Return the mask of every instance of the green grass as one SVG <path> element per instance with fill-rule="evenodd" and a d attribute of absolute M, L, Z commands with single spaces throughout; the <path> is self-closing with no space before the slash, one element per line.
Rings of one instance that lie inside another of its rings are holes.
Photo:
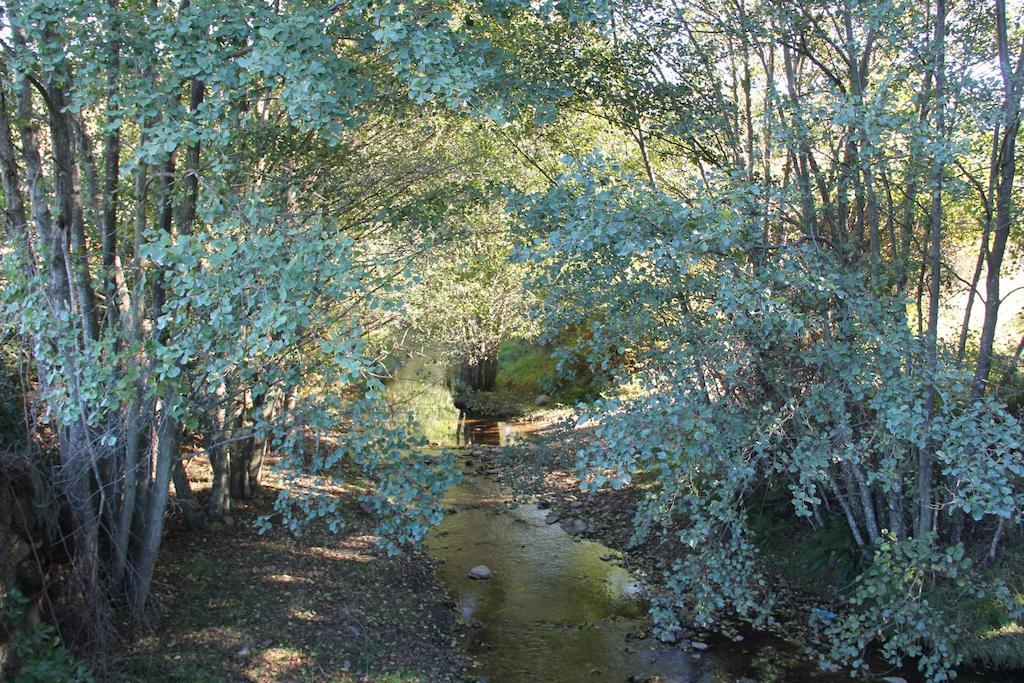
<path fill-rule="evenodd" d="M 582 375 L 569 380 L 558 376 L 557 363 L 548 349 L 520 341 L 510 341 L 502 344 L 499 353 L 499 366 L 494 394 L 506 402 L 532 403 L 539 394 L 549 395 L 553 403 L 571 406 L 597 397 L 600 388 L 589 375 Z"/>
<path fill-rule="evenodd" d="M 1024 625 L 1018 620 L 1014 620 L 1004 604 L 990 595 L 972 600 L 961 598 L 958 610 L 969 633 L 960 646 L 965 659 L 974 666 L 990 669 L 1024 669 Z M 984 570 L 987 576 L 1006 585 L 1016 602 L 1016 609 L 1024 608 L 1024 582 L 1019 568 L 1024 565 L 1024 545 L 1019 537 L 1007 539 L 1001 550 L 999 559 Z"/>
<path fill-rule="evenodd" d="M 1024 627 L 1014 622 L 998 628 L 991 629 L 981 634 L 977 638 L 965 643 L 962 649 L 966 660 L 979 667 L 997 669 L 1024 669 Z"/>
<path fill-rule="evenodd" d="M 518 342 L 507 342 L 501 346 L 499 354 L 499 368 L 496 383 L 497 391 L 511 396 L 534 397 L 545 392 L 556 373 L 556 362 L 547 350 Z"/>

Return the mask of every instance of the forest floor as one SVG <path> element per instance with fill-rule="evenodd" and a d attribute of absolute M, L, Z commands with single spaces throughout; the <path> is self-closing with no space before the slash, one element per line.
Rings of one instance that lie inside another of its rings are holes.
<path fill-rule="evenodd" d="M 437 577 L 433 560 L 423 551 L 390 557 L 376 545 L 373 519 L 358 506 L 355 488 L 336 488 L 348 526 L 337 535 L 318 525 L 297 538 L 278 526 L 262 536 L 252 527 L 256 517 L 270 510 L 281 484 L 270 474 L 256 499 L 238 504 L 227 523 L 213 522 L 200 531 L 189 531 L 177 516 L 168 525 L 154 582 L 150 629 L 125 647 L 112 668 L 117 680 L 150 681 L 461 681 L 469 663 L 458 647 L 454 609 Z M 194 460 L 189 473 L 201 493 L 210 473 Z"/>

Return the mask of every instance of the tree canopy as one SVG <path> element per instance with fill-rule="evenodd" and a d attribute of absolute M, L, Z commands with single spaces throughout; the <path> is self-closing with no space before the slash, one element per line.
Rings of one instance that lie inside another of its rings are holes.
<path fill-rule="evenodd" d="M 343 525 L 331 496 L 300 485 L 298 475 L 335 478 L 341 462 L 356 464 L 375 488 L 365 497 L 392 552 L 419 542 L 442 517 L 442 495 L 459 477 L 452 453 L 432 452 L 384 392 L 387 370 L 405 334 L 416 332 L 463 366 L 495 364 L 500 342 L 517 336 L 552 345 L 566 374 L 581 366 L 610 379 L 601 397 L 577 408 L 576 423 L 595 429 L 575 462 L 584 489 L 619 488 L 638 477 L 653 482 L 636 511 L 636 540 L 658 533 L 689 549 L 672 567 L 652 612 L 666 631 L 686 617 L 710 624 L 727 609 L 758 625 L 773 620 L 775 597 L 754 508 L 767 491 L 784 497 L 787 523 L 820 532 L 838 522 L 858 562 L 852 584 L 836 592 L 823 661 L 866 671 L 869 646 L 894 665 L 911 657 L 929 680 L 948 680 L 968 652 L 967 605 L 985 601 L 1013 621 L 1024 617 L 1024 588 L 999 566 L 1021 553 L 1024 464 L 1020 387 L 1021 187 L 1016 167 L 1024 68 L 1024 17 L 1008 3 L 800 0 L 660 3 L 647 0 L 443 1 L 4 0 L 0 7 L 0 153 L 5 231 L 0 253 L 4 334 L 31 359 L 31 394 L 20 455 L 49 479 L 71 518 L 73 592 L 87 596 L 81 619 L 110 626 L 123 605 L 136 620 L 144 614 L 169 503 L 176 500 L 196 526 L 254 493 L 270 452 L 293 482 L 262 521 L 300 531 L 314 518 Z M 214 484 L 206 506 L 193 494 L 182 462 L 208 457 Z"/>

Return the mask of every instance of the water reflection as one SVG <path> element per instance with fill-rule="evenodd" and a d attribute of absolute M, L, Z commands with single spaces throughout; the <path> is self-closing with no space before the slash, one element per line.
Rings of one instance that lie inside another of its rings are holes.
<path fill-rule="evenodd" d="M 529 504 L 511 508 L 509 492 L 495 481 L 467 474 L 462 484 L 451 491 L 445 505 L 456 511 L 431 532 L 426 546 L 441 563 L 441 576 L 455 600 L 459 615 L 468 624 L 468 648 L 479 662 L 478 674 L 500 682 L 624 681 L 635 675 L 639 681 L 651 675 L 662 681 L 715 681 L 714 667 L 703 661 L 700 669 L 683 649 L 663 646 L 642 635 L 647 628 L 646 609 L 636 580 L 624 569 L 602 558 L 612 552 L 598 543 L 576 540 L 556 524 L 546 524 L 544 512 Z M 399 368 L 387 389 L 388 400 L 401 410 L 410 412 L 424 436 L 436 443 L 471 447 L 485 445 L 510 445 L 519 440 L 528 426 L 468 418 L 453 406 L 448 373 L 419 357 Z M 490 580 L 476 581 L 468 577 L 469 568 L 485 563 L 494 574 Z"/>
<path fill-rule="evenodd" d="M 427 545 L 433 555 L 442 561 L 441 576 L 452 592 L 460 615 L 471 625 L 470 649 L 480 662 L 479 673 L 496 681 L 624 681 L 631 676 L 660 676 L 663 681 L 700 681 L 693 661 L 684 652 L 638 637 L 646 628 L 646 606 L 640 597 L 636 580 L 624 569 L 600 558 L 610 551 L 598 543 L 575 540 L 558 526 L 545 523 L 544 512 L 530 504 L 508 509 L 509 494 L 495 481 L 468 475 L 464 483 L 452 492 L 448 502 L 458 510 L 432 532 Z M 481 562 L 490 568 L 494 577 L 486 582 L 469 579 L 468 570 Z"/>

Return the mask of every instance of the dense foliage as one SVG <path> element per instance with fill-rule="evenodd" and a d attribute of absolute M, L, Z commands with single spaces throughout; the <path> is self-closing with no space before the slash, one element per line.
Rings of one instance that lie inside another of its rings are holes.
<path fill-rule="evenodd" d="M 655 611 L 667 630 L 682 616 L 706 623 L 727 608 L 756 623 L 772 619 L 775 594 L 752 523 L 753 502 L 770 487 L 787 489 L 793 516 L 817 531 L 842 518 L 860 554 L 860 572 L 828 634 L 831 649 L 822 660 L 863 668 L 872 642 L 895 664 L 910 656 L 931 681 L 950 678 L 973 634 L 969 602 L 987 599 L 1018 620 L 1024 605 L 1016 578 L 979 570 L 996 558 L 1006 532 L 1019 536 L 1024 488 L 1024 444 L 1020 420 L 990 395 L 1003 257 L 1019 265 L 1019 254 L 1006 248 L 1008 236 L 1021 234 L 1014 216 L 1016 143 L 1023 58 L 1019 24 L 1008 24 L 1005 9 L 964 3 L 951 10 L 897 3 L 736 3 L 723 8 L 695 4 L 661 11 L 638 4 L 618 5 L 611 49 L 634 56 L 631 86 L 641 83 L 655 104 L 659 86 L 698 81 L 714 106 L 695 96 L 671 113 L 638 97 L 636 151 L 611 161 L 605 153 L 564 159 L 548 190 L 518 196 L 512 209 L 526 227 L 520 257 L 535 266 L 535 288 L 547 295 L 541 318 L 551 339 L 567 330 L 585 331 L 562 354 L 567 364 L 581 358 L 616 377 L 618 388 L 580 414 L 579 425 L 593 427 L 595 439 L 577 454 L 584 489 L 622 485 L 641 475 L 657 481 L 637 511 L 637 541 L 658 531 L 688 548 L 666 576 L 669 592 Z M 958 311 L 943 310 L 942 293 L 959 277 L 945 261 L 964 233 L 948 217 L 966 214 L 979 219 L 982 245 L 972 277 L 962 332 L 940 329 L 940 313 L 959 324 Z M 965 353 L 971 308 L 983 271 L 988 295 L 976 357 Z"/>
<path fill-rule="evenodd" d="M 350 466 L 373 485 L 365 500 L 390 551 L 420 540 L 441 517 L 443 493 L 458 477 L 451 454 L 431 452 L 384 387 L 387 366 L 410 333 L 438 348 L 476 386 L 493 384 L 500 342 L 543 332 L 568 376 L 584 367 L 608 389 L 578 415 L 596 437 L 578 452 L 578 472 L 586 489 L 650 482 L 636 515 L 636 540 L 661 533 L 682 545 L 654 611 L 664 629 L 684 618 L 707 624 L 728 609 L 757 624 L 773 620 L 774 579 L 751 512 L 758 496 L 786 494 L 785 526 L 817 533 L 845 526 L 857 574 L 851 586 L 835 586 L 824 667 L 837 662 L 861 671 L 872 646 L 893 664 L 912 657 L 931 681 L 950 678 L 975 634 L 970 605 L 983 603 L 1007 620 L 1021 619 L 1023 588 L 997 566 L 1006 553 L 1020 553 L 1024 496 L 1024 429 L 1006 400 L 1022 350 L 1005 309 L 1022 259 L 1016 151 L 1024 73 L 1022 21 L 1003 2 L 726 2 L 442 0 L 317 2 L 245 0 L 6 0 L 0 4 L 0 157 L 4 218 L 1 337 L 14 340 L 27 439 L 8 446 L 53 475 L 73 567 L 65 587 L 98 637 L 123 605 L 137 621 L 146 605 L 171 494 L 192 527 L 230 513 L 232 501 L 254 496 L 271 453 L 288 484 L 260 528 L 279 522 L 298 533 L 314 518 L 340 528 L 337 503 L 322 484 Z M 208 461 L 214 481 L 204 507 L 191 489 L 185 466 L 192 458 Z"/>

